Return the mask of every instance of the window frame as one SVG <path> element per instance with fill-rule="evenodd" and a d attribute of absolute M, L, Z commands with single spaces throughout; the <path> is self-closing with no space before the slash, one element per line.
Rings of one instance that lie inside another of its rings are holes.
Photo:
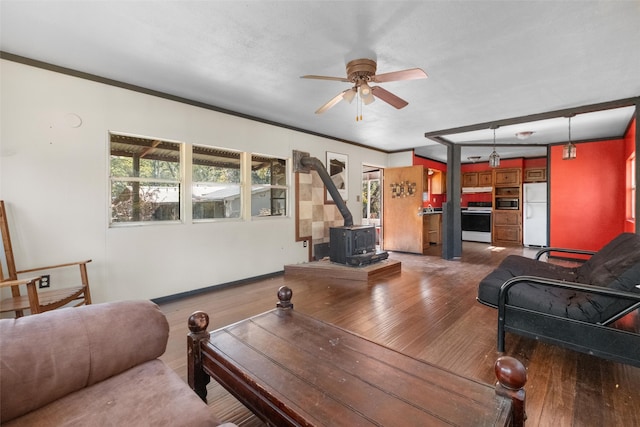
<path fill-rule="evenodd" d="M 260 153 L 252 152 L 247 154 L 247 162 L 248 164 L 246 176 L 247 177 L 245 189 L 249 203 L 247 203 L 247 218 L 254 220 L 262 220 L 278 218 L 291 218 L 290 208 L 291 190 L 291 163 L 290 158 Z M 258 157 L 277 160 L 284 161 L 284 170 L 285 184 L 254 184 L 252 174 L 254 157 Z M 285 195 L 284 199 L 284 203 L 282 207 L 285 211 L 283 215 L 274 215 L 273 213 L 269 215 L 253 215 L 254 203 L 253 191 L 255 187 L 268 187 L 270 191 L 269 204 L 271 211 L 273 211 L 273 198 L 271 195 L 273 190 L 283 190 Z"/>
<path fill-rule="evenodd" d="M 107 219 L 108 218 L 108 228 L 114 228 L 171 224 L 180 224 L 184 222 L 185 218 L 184 200 L 185 198 L 185 143 L 181 141 L 173 140 L 166 138 L 159 138 L 132 134 L 114 131 L 107 131 L 107 155 L 108 187 L 107 194 L 109 198 Z M 131 176 L 113 176 L 112 171 L 112 136 L 162 142 L 177 145 L 178 150 L 178 160 L 177 164 L 179 169 L 178 178 L 176 179 L 139 177 Z M 113 208 L 113 187 L 115 182 L 148 183 L 153 185 L 158 184 L 176 184 L 178 191 L 178 219 L 156 220 L 114 221 Z"/>
<path fill-rule="evenodd" d="M 244 152 L 240 151 L 216 146 L 212 146 L 200 144 L 190 144 L 191 158 L 189 164 L 189 183 L 191 191 L 190 198 L 190 218 L 193 223 L 214 222 L 220 222 L 239 221 L 244 219 L 244 214 L 246 199 L 243 189 L 245 163 L 243 159 Z M 194 201 L 194 190 L 197 184 L 212 184 L 213 187 L 225 185 L 222 183 L 218 183 L 211 181 L 195 181 L 194 176 L 195 164 L 193 158 L 193 152 L 196 147 L 238 154 L 239 159 L 239 178 L 237 185 L 239 193 L 238 195 L 240 206 L 238 217 L 230 217 L 196 218 L 193 213 Z"/>

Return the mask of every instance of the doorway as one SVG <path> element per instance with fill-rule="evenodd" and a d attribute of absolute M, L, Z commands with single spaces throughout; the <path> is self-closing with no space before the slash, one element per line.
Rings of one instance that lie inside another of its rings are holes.
<path fill-rule="evenodd" d="M 376 247 L 381 246 L 383 233 L 382 232 L 382 182 L 383 168 L 369 165 L 363 165 L 362 180 L 362 193 L 361 197 L 362 203 L 362 224 L 374 226 L 376 231 Z"/>

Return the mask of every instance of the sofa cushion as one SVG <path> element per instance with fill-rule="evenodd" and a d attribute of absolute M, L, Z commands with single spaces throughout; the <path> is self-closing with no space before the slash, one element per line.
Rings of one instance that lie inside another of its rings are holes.
<path fill-rule="evenodd" d="M 164 353 L 168 338 L 169 328 L 166 318 L 156 305 L 149 301 L 125 301 L 61 309 L 15 319 L 0 319 L 0 424 L 41 407 L 60 398 L 160 356 Z"/>
<path fill-rule="evenodd" d="M 162 361 L 156 359 L 136 366 L 106 380 L 75 392 L 3 425 L 5 427 L 30 426 L 164 426 L 214 426 L 219 424 L 207 406 L 185 383 L 174 371 L 166 366 Z"/>
<path fill-rule="evenodd" d="M 514 277 L 522 275 L 543 277 L 560 280 L 575 281 L 576 275 L 576 268 L 566 267 L 516 255 L 509 255 L 502 261 L 498 267 L 481 281 L 478 287 L 478 300 L 483 303 L 497 308 L 500 288 L 504 282 Z"/>

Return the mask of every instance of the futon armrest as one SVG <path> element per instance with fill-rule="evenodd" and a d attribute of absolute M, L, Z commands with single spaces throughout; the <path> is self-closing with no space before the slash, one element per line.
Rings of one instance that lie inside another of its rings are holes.
<path fill-rule="evenodd" d="M 535 260 L 540 260 L 541 256 L 546 253 L 548 254 L 552 252 L 559 252 L 573 254 L 588 255 L 592 256 L 596 253 L 595 251 L 566 248 L 557 248 L 552 247 L 548 248 L 544 248 L 538 251 L 535 256 Z M 584 260 L 575 260 L 580 261 L 584 262 Z"/>
<path fill-rule="evenodd" d="M 500 289 L 498 301 L 498 312 L 499 319 L 504 319 L 505 306 L 508 303 L 507 298 L 509 289 L 514 286 L 520 283 L 533 283 L 541 285 L 574 290 L 580 292 L 603 295 L 623 299 L 634 301 L 630 308 L 619 313 L 613 317 L 599 324 L 606 325 L 615 321 L 634 310 L 640 307 L 640 294 L 588 284 L 564 281 L 533 276 L 516 276 L 504 282 Z"/>
<path fill-rule="evenodd" d="M 22 274 L 30 272 L 38 271 L 47 270 L 58 268 L 73 266 L 77 265 L 81 266 L 86 264 L 92 261 L 90 258 L 89 260 L 60 264 L 50 266 L 33 268 L 17 271 L 17 274 Z"/>

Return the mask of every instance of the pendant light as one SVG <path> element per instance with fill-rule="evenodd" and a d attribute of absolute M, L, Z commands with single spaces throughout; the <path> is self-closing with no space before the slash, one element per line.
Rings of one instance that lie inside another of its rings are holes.
<path fill-rule="evenodd" d="M 576 146 L 572 143 L 571 138 L 571 118 L 575 115 L 568 115 L 568 143 L 563 147 L 563 151 L 562 160 L 571 160 L 576 158 L 577 151 Z"/>
<path fill-rule="evenodd" d="M 496 151 L 496 132 L 497 126 L 492 126 L 493 132 L 493 152 L 490 154 L 489 159 L 489 164 L 491 168 L 495 168 L 499 167 L 500 163 L 500 157 Z"/>

